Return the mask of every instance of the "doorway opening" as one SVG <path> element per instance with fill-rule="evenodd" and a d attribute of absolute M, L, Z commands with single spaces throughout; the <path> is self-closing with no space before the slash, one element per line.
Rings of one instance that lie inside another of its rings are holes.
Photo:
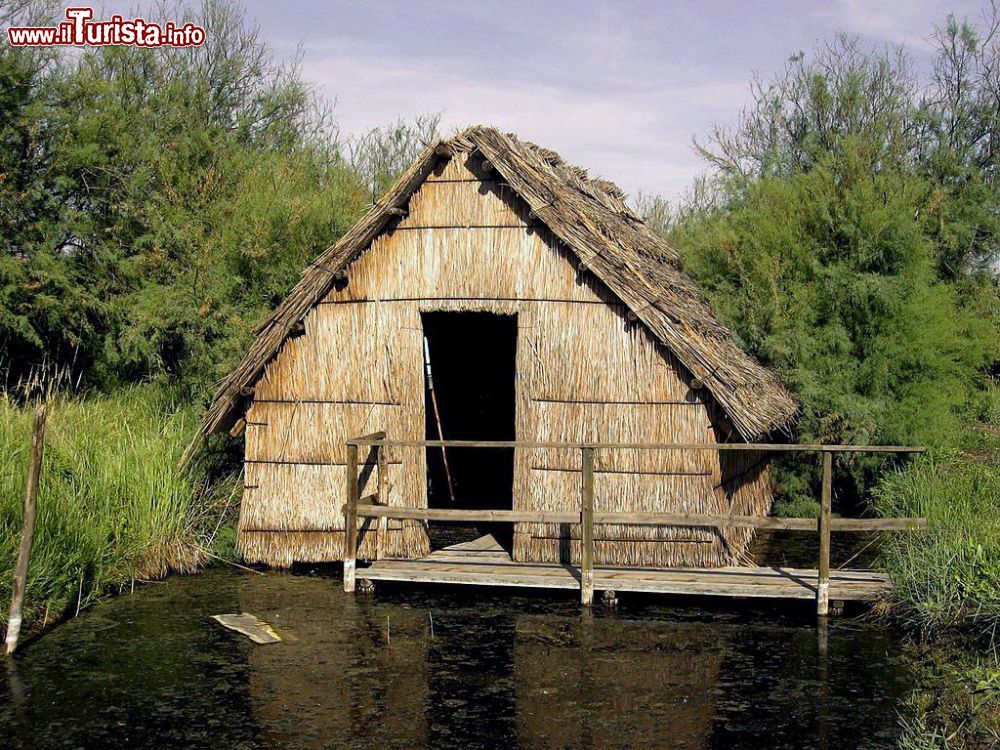
<path fill-rule="evenodd" d="M 514 440 L 516 435 L 515 400 L 517 316 L 475 312 L 432 312 L 421 315 L 424 336 L 425 420 L 426 440 L 465 440 Z M 508 449 L 428 447 L 427 452 L 428 506 L 434 508 L 509 510 L 513 508 L 514 450 Z M 478 524 L 474 526 L 432 522 L 430 528 L 432 547 L 439 547 L 466 541 L 490 532 L 509 551 L 512 538 L 512 524 Z"/>

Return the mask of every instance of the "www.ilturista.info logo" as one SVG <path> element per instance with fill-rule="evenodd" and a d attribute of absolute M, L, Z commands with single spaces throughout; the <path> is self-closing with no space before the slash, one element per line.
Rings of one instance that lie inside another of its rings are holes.
<path fill-rule="evenodd" d="M 51 27 L 10 27 L 7 31 L 11 46 L 94 46 L 115 45 L 149 47 L 175 47 L 200 46 L 205 42 L 206 34 L 202 27 L 189 23 L 179 26 L 169 22 L 163 24 L 151 23 L 139 18 L 127 20 L 118 15 L 113 15 L 109 21 L 93 22 L 93 9 L 85 7 L 72 7 L 65 10 L 67 21 Z"/>

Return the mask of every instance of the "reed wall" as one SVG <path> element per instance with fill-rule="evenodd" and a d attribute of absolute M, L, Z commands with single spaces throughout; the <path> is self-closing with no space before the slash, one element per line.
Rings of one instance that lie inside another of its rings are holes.
<path fill-rule="evenodd" d="M 533 219 L 506 186 L 482 173 L 475 156 L 461 154 L 437 169 L 410 200 L 408 215 L 380 236 L 349 268 L 349 282 L 328 294 L 305 318 L 304 334 L 288 340 L 257 385 L 246 428 L 246 486 L 240 524 L 240 547 L 248 560 L 276 565 L 342 558 L 346 437 L 384 429 L 394 439 L 424 439 L 421 313 L 442 310 L 487 312 L 518 316 L 516 420 L 518 439 L 550 441 L 712 442 L 727 439 L 732 430 L 704 390 L 691 388 L 691 375 L 638 324 L 627 321 L 624 307 Z M 659 452 L 601 450 L 596 455 L 595 499 L 597 511 L 765 512 L 772 500 L 766 469 L 758 456 L 694 451 Z M 595 528 L 597 564 L 716 566 L 736 562 L 746 553 L 748 531 L 606 525 Z M 580 452 L 519 449 L 515 456 L 514 508 L 575 511 L 579 506 Z M 426 451 L 400 447 L 387 452 L 388 504 L 415 507 L 426 506 Z M 517 524 L 514 557 L 524 561 L 579 560 L 578 531 L 547 524 Z M 426 531 L 418 521 L 393 521 L 384 541 L 387 555 L 413 557 L 428 552 Z M 359 558 L 373 558 L 377 534 L 366 529 L 359 540 Z M 377 469 L 369 465 L 363 495 L 375 491 Z"/>

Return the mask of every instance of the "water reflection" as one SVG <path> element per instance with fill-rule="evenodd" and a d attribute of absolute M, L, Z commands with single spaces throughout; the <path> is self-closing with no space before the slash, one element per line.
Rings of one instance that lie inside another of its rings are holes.
<path fill-rule="evenodd" d="M 252 576 L 214 570 L 202 576 L 174 579 L 102 605 L 26 648 L 0 679 L 0 745 L 14 747 L 398 748 L 443 747 L 605 748 L 610 747 L 729 748 L 892 747 L 897 736 L 896 701 L 907 689 L 907 676 L 889 634 L 874 626 L 843 619 L 831 622 L 826 658 L 820 657 L 808 607 L 781 605 L 706 610 L 682 600 L 625 598 L 618 613 L 584 613 L 570 594 L 511 595 L 494 591 L 381 589 L 374 597 L 343 595 L 335 578 L 278 574 Z M 271 646 L 255 646 L 208 620 L 209 614 L 248 610 L 273 623 L 286 640 Z"/>

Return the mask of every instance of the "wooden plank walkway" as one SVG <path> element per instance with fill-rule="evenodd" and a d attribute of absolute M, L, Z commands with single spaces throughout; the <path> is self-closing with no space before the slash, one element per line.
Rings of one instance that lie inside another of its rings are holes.
<path fill-rule="evenodd" d="M 472 541 L 447 547 L 415 560 L 386 559 L 374 562 L 368 567 L 358 569 L 357 577 L 369 580 L 566 589 L 580 589 L 579 569 L 576 565 L 516 563 L 491 535 Z M 818 579 L 817 569 L 749 567 L 651 569 L 594 566 L 594 589 L 656 593 L 748 597 L 815 599 Z M 869 570 L 831 570 L 829 598 L 833 600 L 875 600 L 890 586 L 888 576 Z"/>

